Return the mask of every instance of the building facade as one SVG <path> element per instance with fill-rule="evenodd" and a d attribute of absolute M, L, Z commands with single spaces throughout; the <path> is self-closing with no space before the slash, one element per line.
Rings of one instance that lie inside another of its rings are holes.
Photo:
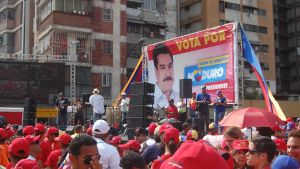
<path fill-rule="evenodd" d="M 186 34 L 205 29 L 230 22 L 237 21 L 242 24 L 254 49 L 259 59 L 264 74 L 272 92 L 276 93 L 275 61 L 274 41 L 273 18 L 273 10 L 272 1 L 248 0 L 180 0 L 180 31 L 181 35 Z M 259 85 L 253 72 L 248 64 L 245 62 L 239 65 L 243 67 L 243 83 L 246 88 L 244 86 L 244 94 L 247 98 L 247 95 L 251 96 L 254 92 L 259 92 Z"/>
<path fill-rule="evenodd" d="M 299 60 L 300 52 L 300 0 L 289 0 L 287 1 L 273 0 L 274 17 L 275 33 L 274 35 L 276 44 L 275 45 L 275 49 L 277 70 L 277 75 L 278 93 L 281 95 L 293 94 L 300 95 L 300 58 Z"/>
<path fill-rule="evenodd" d="M 129 77 L 134 69 L 136 64 L 138 60 L 141 55 L 141 48 L 146 45 L 156 43 L 168 39 L 176 37 L 178 34 L 178 24 L 179 26 L 178 17 L 179 13 L 176 11 L 179 6 L 178 1 L 170 0 L 128 0 L 126 9 L 127 13 L 127 62 L 122 66 L 127 68 L 127 76 Z"/>
<path fill-rule="evenodd" d="M 66 62 L 66 80 L 65 89 L 66 95 L 74 90 L 72 87 L 72 73 L 75 77 L 76 85 L 74 85 L 77 97 L 81 97 L 83 93 L 90 94 L 93 88 L 100 88 L 107 104 L 111 104 L 111 100 L 117 96 L 121 89 L 120 83 L 121 75 L 121 66 L 126 54 L 126 0 L 116 0 L 112 1 L 104 0 L 35 0 L 35 12 L 34 25 L 35 39 L 33 49 L 33 53 L 39 55 L 48 55 L 60 57 L 72 57 L 72 62 Z M 76 70 L 72 70 L 72 66 L 76 68 Z"/>

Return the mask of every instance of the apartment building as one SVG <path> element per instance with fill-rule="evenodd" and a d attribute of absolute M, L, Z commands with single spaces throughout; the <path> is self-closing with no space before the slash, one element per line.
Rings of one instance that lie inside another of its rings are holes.
<path fill-rule="evenodd" d="M 178 9 L 179 1 L 169 0 L 128 0 L 126 9 L 127 13 L 127 55 L 128 57 L 125 65 L 122 65 L 127 68 L 127 76 L 130 76 L 141 54 L 141 50 L 142 46 L 159 42 L 168 39 L 176 37 L 178 34 L 179 23 L 178 20 L 179 16 Z"/>
<path fill-rule="evenodd" d="M 287 1 L 273 0 L 274 17 L 275 35 L 274 33 L 275 41 L 275 46 L 276 64 L 278 92 L 281 95 L 293 94 L 300 95 L 300 58 L 299 60 L 300 52 L 300 0 L 289 0 Z"/>
<path fill-rule="evenodd" d="M 4 53 L 15 54 L 22 53 L 24 47 L 24 53 L 30 53 L 31 51 L 30 45 L 32 46 L 33 41 L 32 24 L 33 13 L 30 9 L 34 5 L 33 1 L 26 1 L 24 6 L 22 0 L 1 0 L 0 3 L 0 53 Z M 25 33 L 26 37 L 23 37 L 23 30 Z M 22 24 L 24 19 L 26 21 L 24 25 Z"/>
<path fill-rule="evenodd" d="M 233 21 L 237 21 L 241 23 L 248 36 L 249 40 L 253 47 L 258 57 L 265 76 L 272 92 L 275 93 L 276 91 L 275 62 L 274 37 L 273 10 L 272 1 L 250 0 L 180 0 L 180 31 L 181 35 L 186 34 L 205 29 Z M 244 88 L 244 93 L 246 97 L 256 91 L 259 91 L 259 85 L 253 72 L 248 64 L 244 62 L 244 73 L 243 78 Z"/>
<path fill-rule="evenodd" d="M 106 0 L 35 0 L 35 12 L 34 25 L 35 39 L 33 48 L 35 54 L 56 56 L 63 57 L 71 56 L 74 62 L 66 62 L 65 92 L 67 96 L 72 91 L 72 74 L 75 75 L 76 85 L 75 84 L 76 91 L 75 95 L 80 97 L 85 93 L 91 93 L 93 87 L 101 89 L 102 93 L 106 100 L 106 104 L 110 104 L 112 99 L 118 95 L 121 89 L 120 83 L 121 77 L 121 66 L 126 54 L 126 0 L 113 0 L 115 1 Z M 76 72 L 69 68 L 75 65 Z"/>

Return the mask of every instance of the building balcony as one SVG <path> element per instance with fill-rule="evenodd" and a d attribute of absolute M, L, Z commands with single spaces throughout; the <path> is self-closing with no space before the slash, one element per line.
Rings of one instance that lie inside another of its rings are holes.
<path fill-rule="evenodd" d="M 164 25 L 165 23 L 164 15 L 159 13 L 160 12 L 154 11 L 143 10 L 143 19 L 146 23 L 147 22 L 154 24 L 157 24 Z"/>
<path fill-rule="evenodd" d="M 82 15 L 74 13 L 69 13 L 57 11 L 54 11 L 48 15 L 45 19 L 41 21 L 38 27 L 39 27 L 39 31 L 42 32 L 51 26 L 56 25 L 67 26 L 74 27 L 91 29 L 91 17 L 86 15 Z"/>
<path fill-rule="evenodd" d="M 257 1 L 251 0 L 244 0 L 242 1 L 244 6 L 258 7 L 257 6 Z"/>
<path fill-rule="evenodd" d="M 6 20 L 2 20 L 2 22 L 0 22 L 0 32 L 7 29 L 14 29 L 15 27 L 15 21 L 13 20 L 8 19 Z"/>
<path fill-rule="evenodd" d="M 142 10 L 140 9 L 128 8 L 126 9 L 127 13 L 127 18 L 130 19 L 138 20 L 142 20 Z"/>
<path fill-rule="evenodd" d="M 0 9 L 4 7 L 5 6 L 9 5 L 13 5 L 18 1 L 20 0 L 1 0 L 0 3 Z"/>

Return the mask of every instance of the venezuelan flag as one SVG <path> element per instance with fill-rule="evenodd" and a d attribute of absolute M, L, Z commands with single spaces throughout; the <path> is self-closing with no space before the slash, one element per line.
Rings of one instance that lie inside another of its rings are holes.
<path fill-rule="evenodd" d="M 135 68 L 132 74 L 126 84 L 121 91 L 117 98 L 114 100 L 112 105 L 113 105 L 117 104 L 118 100 L 121 96 L 122 93 L 125 92 L 128 94 L 130 90 L 130 84 L 136 82 L 142 82 L 142 68 L 143 54 L 142 54 L 139 59 Z"/>
<path fill-rule="evenodd" d="M 261 68 L 260 64 L 254 51 L 241 25 L 239 25 L 241 33 L 243 50 L 243 56 L 246 60 L 251 66 L 258 80 L 260 86 L 262 90 L 263 95 L 267 110 L 277 115 L 280 119 L 285 121 L 287 119 L 286 118 L 280 107 L 278 103 L 274 98 L 267 84 Z"/>

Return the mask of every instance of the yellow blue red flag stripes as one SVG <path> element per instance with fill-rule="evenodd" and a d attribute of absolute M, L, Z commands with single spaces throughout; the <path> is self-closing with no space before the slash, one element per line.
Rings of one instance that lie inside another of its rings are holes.
<path fill-rule="evenodd" d="M 240 25 L 241 36 L 242 40 L 243 52 L 243 56 L 246 60 L 251 66 L 257 78 L 263 94 L 267 110 L 274 113 L 275 114 L 282 120 L 286 120 L 285 116 L 282 111 L 279 105 L 275 99 L 274 98 L 268 86 L 264 77 L 263 72 L 261 68 L 260 64 L 254 51 L 242 27 Z"/>
<path fill-rule="evenodd" d="M 115 106 L 115 105 L 118 101 L 118 100 L 123 92 L 129 93 L 130 89 L 130 84 L 136 82 L 141 82 L 142 80 L 142 62 L 144 55 L 141 55 L 134 70 L 126 84 L 121 91 L 118 97 L 113 101 L 113 105 Z"/>

